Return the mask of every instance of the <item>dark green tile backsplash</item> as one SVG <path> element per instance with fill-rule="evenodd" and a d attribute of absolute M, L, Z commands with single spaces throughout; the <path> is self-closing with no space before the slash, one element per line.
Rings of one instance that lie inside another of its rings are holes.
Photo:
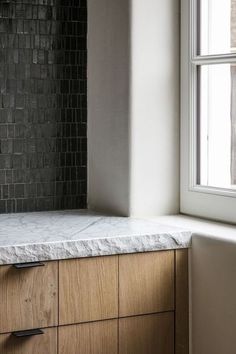
<path fill-rule="evenodd" d="M 13 0 L 0 2 L 0 184 L 0 213 L 81 208 L 86 208 L 87 174 L 87 139 L 86 135 L 87 127 L 87 54 L 86 47 L 87 25 L 87 15 L 86 0 Z"/>

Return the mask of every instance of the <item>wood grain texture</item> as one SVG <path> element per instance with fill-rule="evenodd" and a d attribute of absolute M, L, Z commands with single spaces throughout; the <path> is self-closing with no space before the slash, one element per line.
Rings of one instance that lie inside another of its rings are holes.
<path fill-rule="evenodd" d="M 82 259 L 63 261 L 59 261 L 59 322 L 61 325 L 99 320 L 103 319 L 116 318 L 118 317 L 118 256 L 111 256 L 107 257 L 98 257 Z"/>
<path fill-rule="evenodd" d="M 170 312 L 171 313 L 164 313 L 160 314 L 148 315 L 126 318 L 119 319 L 119 354 L 174 354 L 174 314 Z"/>
<path fill-rule="evenodd" d="M 0 353 L 3 354 L 57 354 L 57 328 L 51 328 L 49 329 L 45 329 L 43 335 L 34 336 L 26 338 L 18 338 L 14 337 L 10 334 L 6 334 L 0 335 Z"/>
<path fill-rule="evenodd" d="M 56 326 L 58 323 L 58 262 L 45 262 L 45 266 L 25 269 L 16 269 L 12 266 L 0 266 L 0 332 L 2 333 L 11 332 L 15 330 L 21 330 L 33 328 L 39 328 L 51 326 Z"/>
<path fill-rule="evenodd" d="M 109 320 L 105 321 L 95 322 L 90 323 L 75 325 L 65 326 L 59 327 L 59 354 L 117 354 L 118 348 L 118 320 Z"/>
<path fill-rule="evenodd" d="M 120 256 L 119 263 L 119 315 L 122 317 L 140 314 L 145 314 L 173 310 L 174 308 L 174 251 L 159 251 L 159 252 L 124 255 Z"/>
<path fill-rule="evenodd" d="M 188 273 L 188 249 L 180 250 L 175 251 L 176 253 L 176 301 L 175 324 L 175 354 L 189 354 L 189 308 Z"/>

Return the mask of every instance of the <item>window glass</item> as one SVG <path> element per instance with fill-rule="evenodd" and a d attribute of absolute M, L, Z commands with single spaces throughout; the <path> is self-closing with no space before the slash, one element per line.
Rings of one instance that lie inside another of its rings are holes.
<path fill-rule="evenodd" d="M 199 35 L 198 42 L 198 55 L 204 55 L 227 54 L 236 52 L 236 0 L 197 0 L 198 12 Z"/>
<path fill-rule="evenodd" d="M 203 65 L 198 67 L 198 103 L 197 107 L 198 115 L 198 184 L 205 186 L 224 188 L 231 189 L 236 187 L 236 64 L 219 64 L 217 65 Z"/>

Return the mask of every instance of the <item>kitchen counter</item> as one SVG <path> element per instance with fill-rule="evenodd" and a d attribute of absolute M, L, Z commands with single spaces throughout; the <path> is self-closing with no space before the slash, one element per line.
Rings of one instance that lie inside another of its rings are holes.
<path fill-rule="evenodd" d="M 0 264 L 8 264 L 41 261 L 87 257 L 152 251 L 172 249 L 187 248 L 190 246 L 192 233 L 188 227 L 177 226 L 173 225 L 174 222 L 169 223 L 167 218 L 142 219 L 134 218 L 108 216 L 85 210 L 70 210 L 66 211 L 38 212 L 31 213 L 5 214 L 0 215 Z"/>

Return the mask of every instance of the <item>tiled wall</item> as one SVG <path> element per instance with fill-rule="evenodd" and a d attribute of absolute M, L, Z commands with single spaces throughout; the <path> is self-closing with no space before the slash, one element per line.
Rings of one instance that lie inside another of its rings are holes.
<path fill-rule="evenodd" d="M 0 2 L 0 156 L 0 213 L 12 212 L 82 208 L 86 207 L 86 172 L 87 158 L 86 147 L 87 143 L 86 136 L 87 103 L 86 90 L 86 61 L 86 43 L 87 17 L 86 0 L 10 0 Z"/>

